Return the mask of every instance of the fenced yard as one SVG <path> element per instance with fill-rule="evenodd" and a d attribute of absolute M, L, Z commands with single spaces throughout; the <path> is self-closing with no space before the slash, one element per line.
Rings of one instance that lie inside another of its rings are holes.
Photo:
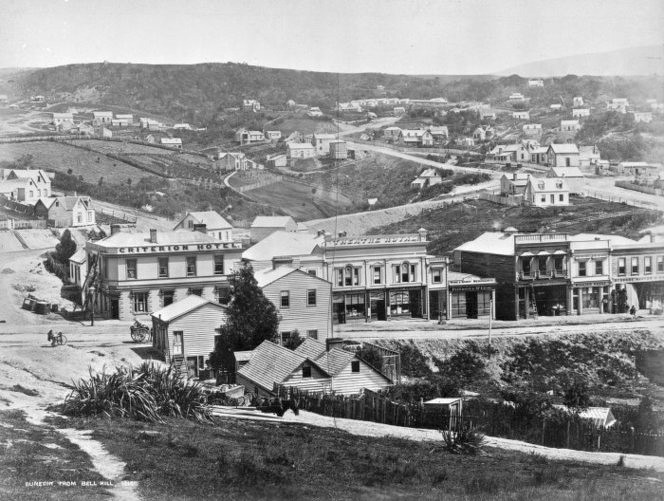
<path fill-rule="evenodd" d="M 545 413 L 541 416 L 535 417 L 525 414 L 519 408 L 499 402 L 493 402 L 479 399 L 464 401 L 461 418 L 442 410 L 429 408 L 421 403 L 403 403 L 395 402 L 378 393 L 367 390 L 362 394 L 349 396 L 308 392 L 294 388 L 275 385 L 275 392 L 281 397 L 299 399 L 299 405 L 301 409 L 332 417 L 363 420 L 398 426 L 434 429 L 446 429 L 470 426 L 478 428 L 488 435 L 519 440 L 551 447 L 590 451 L 630 453 L 664 456 L 664 433 L 645 433 L 617 424 L 610 428 L 597 427 L 573 414 L 568 414 L 562 411 Z"/>

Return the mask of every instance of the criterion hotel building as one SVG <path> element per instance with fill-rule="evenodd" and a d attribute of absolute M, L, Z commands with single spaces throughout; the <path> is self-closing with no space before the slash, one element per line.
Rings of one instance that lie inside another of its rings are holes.
<path fill-rule="evenodd" d="M 197 231 L 164 231 L 150 230 L 149 234 L 123 232 L 113 228 L 111 236 L 100 240 L 87 242 L 86 247 L 89 278 L 85 281 L 84 288 L 95 285 L 95 311 L 103 317 L 124 320 L 132 320 L 138 316 L 145 316 L 192 294 L 211 300 L 221 302 L 229 295 L 228 276 L 233 271 L 240 260 L 243 248 L 241 243 L 222 241 L 206 234 L 204 226 Z"/>

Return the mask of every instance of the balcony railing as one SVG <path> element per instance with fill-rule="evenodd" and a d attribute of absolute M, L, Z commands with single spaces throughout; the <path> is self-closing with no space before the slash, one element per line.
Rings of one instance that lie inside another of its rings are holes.
<path fill-rule="evenodd" d="M 515 236 L 515 244 L 526 243 L 541 242 L 564 241 L 568 241 L 568 235 L 563 233 L 551 233 L 547 234 L 523 234 Z"/>
<path fill-rule="evenodd" d="M 569 274 L 567 270 L 551 270 L 546 272 L 542 272 L 538 271 L 533 271 L 529 273 L 517 272 L 517 281 L 526 280 L 542 280 L 561 279 L 565 279 L 569 278 Z"/>

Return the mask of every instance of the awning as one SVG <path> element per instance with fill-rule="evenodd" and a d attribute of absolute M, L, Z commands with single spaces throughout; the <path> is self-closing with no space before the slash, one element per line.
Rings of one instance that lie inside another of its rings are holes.
<path fill-rule="evenodd" d="M 536 255 L 531 252 L 527 251 L 524 252 L 519 255 L 522 257 L 530 257 Z"/>
<path fill-rule="evenodd" d="M 550 254 L 549 252 L 544 250 L 540 250 L 537 254 L 539 256 L 545 255 L 549 255 Z"/>
<path fill-rule="evenodd" d="M 554 255 L 566 255 L 567 253 L 567 252 L 563 250 L 558 249 L 553 252 Z"/>

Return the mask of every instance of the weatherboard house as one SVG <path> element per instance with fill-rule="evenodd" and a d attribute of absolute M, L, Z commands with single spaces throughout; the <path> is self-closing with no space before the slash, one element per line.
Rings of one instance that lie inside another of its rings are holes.
<path fill-rule="evenodd" d="M 236 383 L 245 386 L 246 390 L 260 397 L 269 397 L 274 395 L 275 385 L 290 387 L 316 392 L 346 395 L 359 393 L 364 389 L 379 391 L 392 385 L 392 380 L 381 372 L 358 357 L 355 353 L 307 338 L 297 349 L 291 350 L 266 340 L 253 350 L 250 360 L 239 369 L 236 375 Z"/>
<path fill-rule="evenodd" d="M 63 196 L 59 197 L 43 197 L 38 200 L 34 207 L 34 216 L 41 219 L 46 219 L 50 226 L 61 227 L 76 227 L 94 225 L 96 224 L 96 219 L 95 212 L 92 200 L 89 196 Z"/>
<path fill-rule="evenodd" d="M 179 230 L 200 231 L 209 235 L 222 241 L 229 242 L 233 240 L 232 232 L 233 228 L 231 224 L 219 214 L 215 211 L 200 211 L 196 212 L 188 212 L 177 224 L 173 229 L 175 231 Z"/>
<path fill-rule="evenodd" d="M 149 234 L 120 231 L 119 226 L 111 225 L 111 235 L 103 239 L 86 243 L 88 270 L 84 288 L 95 287 L 95 312 L 107 318 L 130 320 L 149 314 L 193 294 L 218 302 L 223 302 L 228 296 L 229 290 L 228 275 L 234 271 L 240 262 L 243 247 L 240 242 L 223 242 L 200 231 L 166 231 L 150 230 Z"/>

